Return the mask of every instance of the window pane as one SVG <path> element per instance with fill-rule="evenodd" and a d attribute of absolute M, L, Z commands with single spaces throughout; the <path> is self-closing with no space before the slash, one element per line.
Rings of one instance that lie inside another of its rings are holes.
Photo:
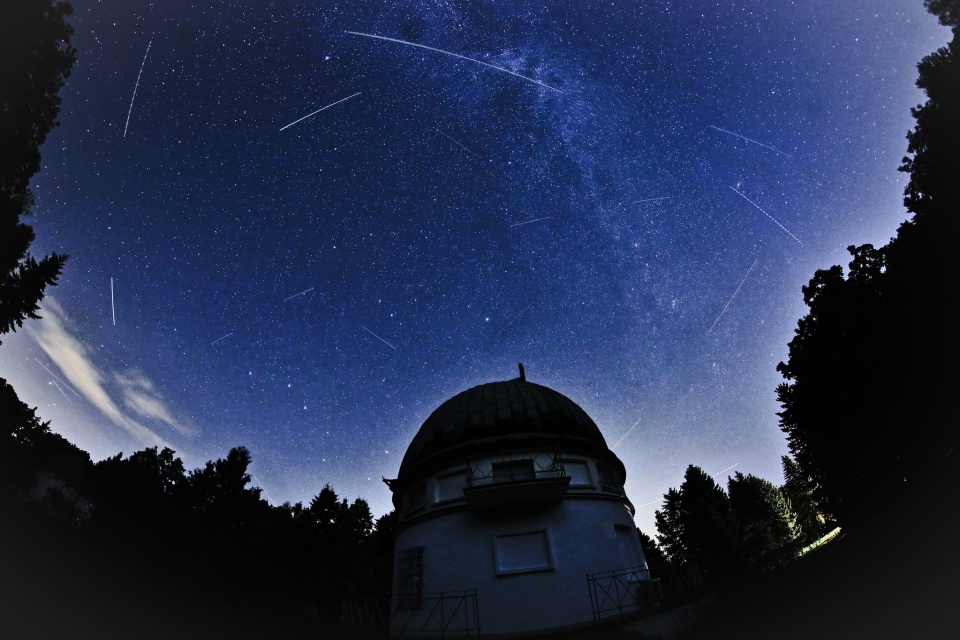
<path fill-rule="evenodd" d="M 498 536 L 496 540 L 497 562 L 497 572 L 510 572 L 550 568 L 552 564 L 549 549 L 548 539 L 545 531 L 504 536 Z"/>
<path fill-rule="evenodd" d="M 571 486 L 582 485 L 592 486 L 593 482 L 589 470 L 587 463 L 583 461 L 568 461 L 564 460 L 564 468 L 567 474 L 571 479 Z"/>
<path fill-rule="evenodd" d="M 465 471 L 445 476 L 439 477 L 437 481 L 437 497 L 438 501 L 444 501 L 463 497 L 463 490 L 467 484 L 467 474 Z"/>

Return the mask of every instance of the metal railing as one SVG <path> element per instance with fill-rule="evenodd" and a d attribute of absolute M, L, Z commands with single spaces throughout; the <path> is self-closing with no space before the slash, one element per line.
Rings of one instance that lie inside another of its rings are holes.
<path fill-rule="evenodd" d="M 415 636 L 436 635 L 442 638 L 447 636 L 468 637 L 472 635 L 479 636 L 480 628 L 476 589 L 444 592 L 424 595 L 421 609 L 403 609 L 395 606 L 391 619 L 390 628 L 391 635 L 410 635 Z"/>
<path fill-rule="evenodd" d="M 390 604 L 388 600 L 365 599 L 342 601 L 340 622 L 341 626 L 354 628 L 380 630 L 387 630 L 389 621 Z"/>
<path fill-rule="evenodd" d="M 501 453 L 489 459 L 483 459 L 468 463 L 467 468 L 467 478 L 468 486 L 473 486 L 547 478 L 558 478 L 567 477 L 562 456 L 558 450 L 552 453 L 542 452 L 530 452 L 521 450 Z M 529 467 L 521 468 L 521 463 L 529 463 Z M 509 469 L 515 465 L 516 469 Z"/>
<path fill-rule="evenodd" d="M 669 599 L 694 590 L 702 585 L 702 577 L 696 565 L 692 563 L 676 565 L 667 565 L 650 569 L 644 566 L 634 567 L 586 575 L 594 619 L 598 621 L 605 617 L 620 616 L 654 607 Z"/>

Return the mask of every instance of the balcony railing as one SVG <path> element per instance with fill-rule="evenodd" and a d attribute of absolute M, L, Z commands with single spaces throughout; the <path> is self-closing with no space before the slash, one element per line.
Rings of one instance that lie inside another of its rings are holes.
<path fill-rule="evenodd" d="M 659 605 L 668 600 L 682 596 L 695 590 L 703 584 L 701 575 L 696 565 L 692 563 L 675 565 L 667 565 L 650 569 L 644 566 L 634 567 L 587 575 L 587 580 L 594 620 L 642 611 Z"/>

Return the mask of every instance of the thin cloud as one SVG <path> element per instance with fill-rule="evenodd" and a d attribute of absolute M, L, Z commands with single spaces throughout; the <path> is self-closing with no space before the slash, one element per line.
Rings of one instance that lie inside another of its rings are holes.
<path fill-rule="evenodd" d="M 90 349 L 75 336 L 76 330 L 63 308 L 49 295 L 43 302 L 43 319 L 36 328 L 31 328 L 28 333 L 79 393 L 113 423 L 124 429 L 134 438 L 146 446 L 173 447 L 152 429 L 130 414 L 162 424 L 184 435 L 190 435 L 194 431 L 177 419 L 151 381 L 138 371 L 112 371 L 96 363 Z M 109 381 L 119 387 L 123 407 L 116 401 L 108 389 Z"/>
<path fill-rule="evenodd" d="M 175 418 L 171 413 L 163 397 L 156 389 L 152 382 L 137 370 L 132 370 L 125 373 L 116 373 L 113 378 L 122 390 L 124 405 L 143 418 L 163 423 L 183 435 L 194 435 L 194 430 Z"/>

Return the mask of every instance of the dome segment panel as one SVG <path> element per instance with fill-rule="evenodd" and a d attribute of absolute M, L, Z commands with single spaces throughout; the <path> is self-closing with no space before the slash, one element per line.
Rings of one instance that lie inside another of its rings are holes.
<path fill-rule="evenodd" d="M 510 446 L 527 446 L 537 444 L 562 445 L 613 457 L 598 427 L 582 408 L 562 394 L 547 387 L 518 378 L 511 380 L 483 384 L 464 391 L 441 404 L 425 421 L 409 446 L 400 467 L 398 480 L 403 479 L 419 468 L 432 466 L 463 455 Z"/>

